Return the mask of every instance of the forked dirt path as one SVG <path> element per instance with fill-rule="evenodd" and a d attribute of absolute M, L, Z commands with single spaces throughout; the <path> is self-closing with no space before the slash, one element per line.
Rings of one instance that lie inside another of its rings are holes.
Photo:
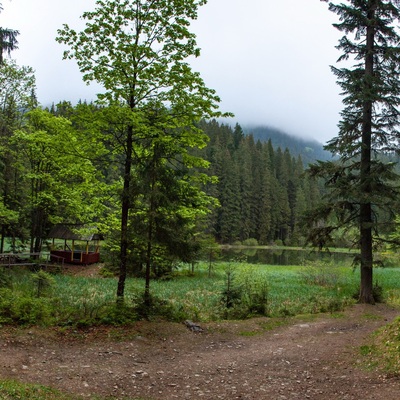
<path fill-rule="evenodd" d="M 340 317 L 322 315 L 313 320 L 292 319 L 288 324 L 269 330 L 261 328 L 269 319 L 253 319 L 248 321 L 204 324 L 205 332 L 193 333 L 182 324 L 159 322 L 142 322 L 129 329 L 101 329 L 63 333 L 34 329 L 26 330 L 0 329 L 0 378 L 14 378 L 26 382 L 40 383 L 89 398 L 95 395 L 110 396 L 115 399 L 122 399 L 126 396 L 154 399 L 316 399 L 355 400 L 380 399 L 385 400 L 400 399 L 400 379 L 390 378 L 365 368 L 366 360 L 360 355 L 359 346 L 366 342 L 373 331 L 391 321 L 398 315 L 398 311 L 383 305 L 370 306 L 358 305 L 349 309 Z"/>

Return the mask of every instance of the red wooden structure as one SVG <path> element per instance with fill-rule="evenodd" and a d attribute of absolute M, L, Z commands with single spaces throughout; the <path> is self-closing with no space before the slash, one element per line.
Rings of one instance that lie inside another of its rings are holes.
<path fill-rule="evenodd" d="M 80 234 L 75 232 L 77 232 L 84 227 L 75 225 L 56 225 L 51 230 L 49 234 L 49 238 L 52 239 L 52 246 L 50 252 L 50 262 L 59 262 L 61 258 L 66 263 L 84 265 L 100 262 L 100 241 L 103 240 L 103 236 L 99 232 L 93 233 L 98 230 L 96 228 L 88 229 L 89 233 Z M 60 244 L 56 245 L 56 239 L 63 240 L 62 247 Z"/>

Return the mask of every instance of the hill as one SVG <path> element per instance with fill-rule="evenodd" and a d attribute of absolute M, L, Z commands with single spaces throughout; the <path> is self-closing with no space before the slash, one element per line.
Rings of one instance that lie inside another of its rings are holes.
<path fill-rule="evenodd" d="M 256 142 L 258 139 L 262 142 L 268 141 L 270 138 L 274 148 L 280 147 L 283 150 L 287 148 L 294 157 L 300 155 L 305 165 L 315 162 L 317 160 L 327 160 L 332 158 L 331 153 L 323 149 L 323 145 L 317 141 L 297 137 L 289 134 L 278 129 L 266 126 L 259 126 L 255 127 L 243 127 L 244 134 L 252 134 Z"/>

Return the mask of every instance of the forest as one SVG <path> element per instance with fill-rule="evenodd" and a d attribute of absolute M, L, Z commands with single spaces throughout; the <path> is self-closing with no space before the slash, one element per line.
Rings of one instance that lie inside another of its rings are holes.
<path fill-rule="evenodd" d="M 373 303 L 372 276 L 375 249 L 397 245 L 396 216 L 399 210 L 397 160 L 399 101 L 397 34 L 393 26 L 399 11 L 396 5 L 375 0 L 356 23 L 350 19 L 354 8 L 329 3 L 329 9 L 345 22 L 333 25 L 344 35 L 337 47 L 343 53 L 339 61 L 351 59 L 354 67 L 331 67 L 343 94 L 344 107 L 338 127 L 338 136 L 330 140 L 325 148 L 333 157 L 310 161 L 308 153 L 294 155 L 289 149 L 273 145 L 272 139 L 262 140 L 258 129 L 245 133 L 239 124 L 232 126 L 225 122 L 233 114 L 220 110 L 218 94 L 206 85 L 199 73 L 193 71 L 187 59 L 201 55 L 190 25 L 203 1 L 168 3 L 139 2 L 133 7 L 108 0 L 82 15 L 87 27 L 79 33 L 65 23 L 57 32 L 56 41 L 65 46 L 64 59 L 75 60 L 85 83 L 98 82 L 103 88 L 96 102 L 72 104 L 66 101 L 44 109 L 37 101 L 34 71 L 29 67 L 17 65 L 10 55 L 18 46 L 19 31 L 1 27 L 0 90 L 0 138 L 1 142 L 0 195 L 1 226 L 0 252 L 4 252 L 6 241 L 11 241 L 11 249 L 26 248 L 35 253 L 44 250 L 50 228 L 59 223 L 96 227 L 105 235 L 108 261 L 119 269 L 117 297 L 123 299 L 127 275 L 132 271 L 145 274 L 145 298 L 149 299 L 150 278 L 171 270 L 178 262 L 193 262 L 201 256 L 202 250 L 216 244 L 312 246 L 321 249 L 337 246 L 357 249 L 362 273 L 360 298 L 362 302 Z M 368 21 L 377 19 L 380 25 L 372 29 Z"/>

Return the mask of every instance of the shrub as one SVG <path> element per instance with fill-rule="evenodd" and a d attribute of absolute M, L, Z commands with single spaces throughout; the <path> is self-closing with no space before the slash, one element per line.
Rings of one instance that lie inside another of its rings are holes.
<path fill-rule="evenodd" d="M 37 297 L 39 298 L 44 296 L 49 293 L 53 286 L 54 286 L 55 282 L 54 278 L 49 274 L 42 270 L 40 270 L 36 273 L 32 274 L 32 280 L 35 286 L 35 290 L 36 296 Z"/>
<path fill-rule="evenodd" d="M 47 299 L 28 297 L 15 295 L 10 289 L 0 289 L 0 323 L 16 323 L 24 325 L 27 324 L 44 324 L 49 325 L 52 321 L 52 317 L 54 308 L 51 300 Z"/>
<path fill-rule="evenodd" d="M 265 274 L 258 272 L 253 267 L 245 267 L 238 271 L 233 271 L 231 264 L 225 271 L 226 276 L 225 283 L 225 287 L 221 295 L 221 301 L 225 308 L 225 317 L 247 318 L 253 315 L 268 315 L 268 286 Z"/>
<path fill-rule="evenodd" d="M 258 242 L 257 239 L 253 238 L 248 238 L 250 239 L 247 239 L 243 241 L 243 245 L 248 246 L 258 246 Z"/>
<path fill-rule="evenodd" d="M 10 271 L 4 268 L 1 268 L 0 271 L 0 288 L 11 288 L 12 286 L 12 281 Z"/>
<path fill-rule="evenodd" d="M 228 264 L 228 266 L 225 270 L 225 286 L 221 294 L 221 301 L 225 308 L 228 309 L 233 307 L 241 301 L 242 293 L 242 288 L 236 283 L 235 274 L 231 264 Z"/>

